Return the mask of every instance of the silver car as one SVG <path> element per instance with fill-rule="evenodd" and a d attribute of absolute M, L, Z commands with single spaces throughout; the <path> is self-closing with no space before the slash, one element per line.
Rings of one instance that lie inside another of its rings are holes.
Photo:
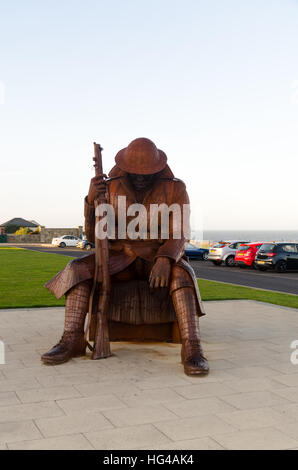
<path fill-rule="evenodd" d="M 230 267 L 234 266 L 234 263 L 236 252 L 240 245 L 248 242 L 243 240 L 225 241 L 219 242 L 214 245 L 210 248 L 208 256 L 208 260 L 212 261 L 216 265 L 220 265 L 224 262 L 226 266 Z"/>

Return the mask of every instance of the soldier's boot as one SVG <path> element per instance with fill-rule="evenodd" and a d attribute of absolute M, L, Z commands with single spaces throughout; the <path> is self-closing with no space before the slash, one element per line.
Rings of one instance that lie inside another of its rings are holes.
<path fill-rule="evenodd" d="M 201 346 L 200 340 L 199 319 L 197 313 L 197 307 L 195 293 L 192 287 L 185 287 L 175 290 L 172 294 L 172 298 L 178 322 L 182 344 L 181 353 L 181 359 L 184 366 L 185 375 L 194 375 L 205 374 L 209 372 L 209 367 Z"/>
<path fill-rule="evenodd" d="M 41 359 L 45 364 L 54 365 L 60 364 L 66 362 L 73 357 L 82 356 L 86 354 L 86 342 L 84 338 L 84 326 L 86 314 L 88 309 L 90 290 L 90 284 L 87 282 L 82 282 L 70 290 L 66 295 L 65 320 L 65 325 L 63 334 L 61 340 L 49 351 L 42 355 Z"/>

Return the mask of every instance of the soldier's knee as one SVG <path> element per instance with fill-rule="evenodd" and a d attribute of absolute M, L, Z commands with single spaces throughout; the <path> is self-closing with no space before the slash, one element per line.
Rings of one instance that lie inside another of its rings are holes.
<path fill-rule="evenodd" d="M 85 280 L 80 282 L 67 291 L 65 295 L 67 297 L 66 298 L 70 296 L 71 293 L 72 297 L 74 295 L 80 297 L 80 296 L 84 297 L 89 296 L 92 286 L 92 280 Z"/>
<path fill-rule="evenodd" d="M 178 266 L 174 266 L 172 270 L 172 273 L 170 287 L 170 291 L 171 295 L 175 290 L 185 287 L 189 287 L 193 288 L 193 282 L 191 276 L 182 267 Z"/>

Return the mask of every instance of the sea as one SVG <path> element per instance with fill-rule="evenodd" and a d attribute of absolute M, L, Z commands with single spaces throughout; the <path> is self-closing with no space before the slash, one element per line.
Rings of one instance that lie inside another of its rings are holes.
<path fill-rule="evenodd" d="M 202 231 L 192 231 L 191 239 L 197 241 L 208 241 L 233 240 L 240 240 L 253 242 L 256 241 L 275 241 L 275 242 L 279 241 L 298 242 L 298 230 L 206 230 Z"/>

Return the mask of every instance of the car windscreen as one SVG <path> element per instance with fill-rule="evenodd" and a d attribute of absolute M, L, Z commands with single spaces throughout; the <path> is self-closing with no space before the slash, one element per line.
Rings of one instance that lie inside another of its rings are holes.
<path fill-rule="evenodd" d="M 212 248 L 221 248 L 227 245 L 225 244 L 227 243 L 218 243 L 214 245 L 213 244 Z"/>
<path fill-rule="evenodd" d="M 196 246 L 189 243 L 188 243 L 186 247 L 186 249 L 190 250 L 191 249 L 196 249 Z"/>
<path fill-rule="evenodd" d="M 271 243 L 272 244 L 267 243 L 269 244 L 264 244 L 261 246 L 259 251 L 262 252 L 274 252 L 276 247 L 276 245 Z"/>
<path fill-rule="evenodd" d="M 242 245 L 237 249 L 240 251 L 245 251 L 249 249 L 251 247 L 248 245 Z"/>

